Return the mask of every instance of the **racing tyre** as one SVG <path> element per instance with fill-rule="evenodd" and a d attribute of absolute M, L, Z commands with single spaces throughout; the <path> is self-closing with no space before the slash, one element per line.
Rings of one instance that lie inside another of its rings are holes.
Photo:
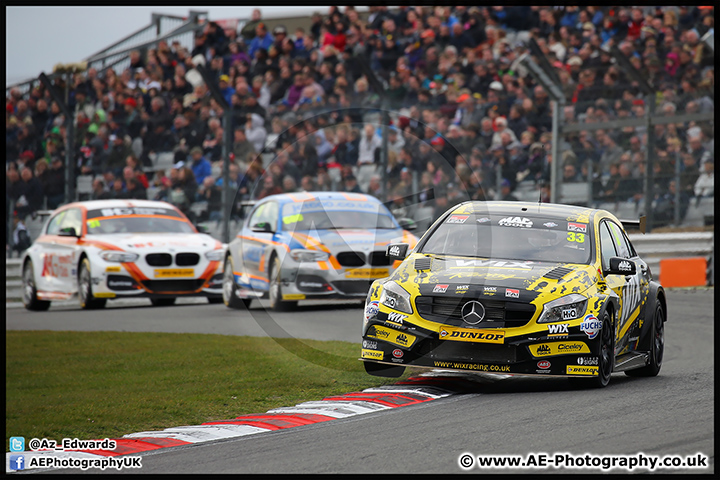
<path fill-rule="evenodd" d="M 243 299 L 237 296 L 234 280 L 234 274 L 232 258 L 229 254 L 225 261 L 223 273 L 223 288 L 222 301 L 228 308 L 239 309 L 244 305 L 247 309 L 252 301 L 250 298 Z"/>
<path fill-rule="evenodd" d="M 664 354 L 664 325 L 665 317 L 663 308 L 658 300 L 656 307 L 651 329 L 652 341 L 652 345 L 649 358 L 649 363 L 644 367 L 627 371 L 624 374 L 634 377 L 648 377 L 657 376 L 661 368 Z"/>
<path fill-rule="evenodd" d="M 28 260 L 23 269 L 23 273 L 22 277 L 23 283 L 23 293 L 22 300 L 26 309 L 33 311 L 45 311 L 49 309 L 51 302 L 38 299 L 36 285 L 34 279 L 34 273 L 32 261 Z"/>
<path fill-rule="evenodd" d="M 600 333 L 601 339 L 600 350 L 598 356 L 598 376 L 587 378 L 569 377 L 571 385 L 580 388 L 601 388 L 606 387 L 609 383 L 611 374 L 614 367 L 614 331 L 609 313 L 606 311 L 603 315 L 602 329 Z"/>
<path fill-rule="evenodd" d="M 153 306 L 163 307 L 164 306 L 170 306 L 174 305 L 176 301 L 176 297 L 171 297 L 167 298 L 151 298 L 151 302 Z"/>
<path fill-rule="evenodd" d="M 78 274 L 78 297 L 81 308 L 86 310 L 104 308 L 108 300 L 104 298 L 100 299 L 95 298 L 92 290 L 91 269 L 89 260 L 87 257 L 82 260 Z"/>
<path fill-rule="evenodd" d="M 405 370 L 405 366 L 393 366 L 381 364 L 373 362 L 369 362 L 365 361 L 367 362 L 363 362 L 365 370 L 368 374 L 375 376 L 393 378 L 398 378 L 403 374 Z"/>
<path fill-rule="evenodd" d="M 269 301 L 271 309 L 277 311 L 287 311 L 297 306 L 297 301 L 282 301 L 282 289 L 280 283 L 280 261 L 277 257 L 273 257 L 269 273 L 270 273 L 269 284 Z"/>

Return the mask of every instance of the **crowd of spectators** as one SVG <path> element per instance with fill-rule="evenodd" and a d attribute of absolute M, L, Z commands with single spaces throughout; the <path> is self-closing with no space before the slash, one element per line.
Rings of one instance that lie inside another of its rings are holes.
<path fill-rule="evenodd" d="M 124 71 L 90 69 L 73 77 L 68 106 L 75 115 L 75 149 L 70 156 L 79 175 L 92 176 L 92 191 L 86 198 L 152 198 L 170 201 L 194 218 L 192 204 L 206 201 L 207 208 L 197 220 L 220 219 L 223 131 L 232 129 L 230 181 L 243 198 L 260 198 L 273 193 L 333 189 L 369 193 L 386 199 L 393 212 L 403 216 L 413 204 L 434 207 L 437 213 L 464 199 L 517 199 L 514 192 L 520 182 L 533 182 L 549 200 L 552 111 L 547 92 L 533 80 L 520 61 L 533 38 L 555 70 L 568 101 L 563 110 L 565 122 L 596 122 L 644 116 L 647 107 L 641 89 L 613 60 L 609 47 L 616 46 L 657 90 L 657 115 L 713 112 L 714 52 L 701 38 L 714 30 L 714 7 L 576 7 L 497 6 L 493 7 L 370 7 L 366 20 L 354 7 L 330 7 L 326 14 L 316 13 L 291 33 L 281 25 L 268 29 L 258 8 L 240 31 L 209 22 L 195 36 L 192 48 L 161 40 L 154 49 L 133 52 Z M 11 88 L 6 99 L 7 199 L 21 218 L 41 208 L 53 209 L 65 202 L 65 122 L 61 110 L 39 82 L 26 94 Z M 642 197 L 648 135 L 643 126 L 609 130 L 583 131 L 565 136 L 560 146 L 563 182 L 592 182 L 596 201 L 637 201 Z M 686 205 L 692 197 L 713 196 L 714 124 L 690 122 L 656 126 L 655 185 L 657 209 L 675 201 L 674 189 L 679 187 Z M 232 109 L 232 125 L 224 125 L 222 111 L 193 67 L 202 62 Z M 375 108 L 391 110 L 386 172 L 381 171 L 382 146 L 380 126 L 367 122 Z M 173 152 L 174 168 L 158 170 L 155 163 L 161 152 Z M 366 75 L 368 67 L 386 89 L 379 95 Z M 675 184 L 675 162 L 680 162 L 679 186 Z M 274 155 L 267 165 L 259 154 Z M 64 90 L 62 77 L 55 84 Z"/>

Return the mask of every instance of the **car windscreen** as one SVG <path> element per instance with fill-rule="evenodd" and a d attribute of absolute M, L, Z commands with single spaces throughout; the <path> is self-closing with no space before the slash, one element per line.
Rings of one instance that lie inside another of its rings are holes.
<path fill-rule="evenodd" d="M 120 208 L 111 208 L 88 210 L 86 223 L 88 234 L 94 235 L 128 233 L 195 233 L 192 225 L 175 210 L 167 208 L 157 208 L 124 207 Z"/>
<path fill-rule="evenodd" d="M 503 215 L 461 214 L 451 214 L 445 220 L 432 234 L 421 248 L 421 253 L 458 255 L 471 257 L 494 258 L 586 264 L 590 263 L 592 243 L 591 226 L 585 223 L 546 218 Z"/>
<path fill-rule="evenodd" d="M 313 201 L 296 202 L 285 204 L 282 208 L 282 229 L 287 230 L 297 231 L 310 230 L 341 229 L 394 229 L 399 227 L 386 207 L 380 203 L 344 200 L 311 200 Z"/>

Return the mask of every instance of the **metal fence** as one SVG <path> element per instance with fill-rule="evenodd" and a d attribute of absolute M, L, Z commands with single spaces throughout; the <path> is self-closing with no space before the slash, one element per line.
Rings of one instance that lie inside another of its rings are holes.
<path fill-rule="evenodd" d="M 693 80 L 687 75 L 674 77 L 653 57 L 626 56 L 627 44 L 601 51 L 592 62 L 568 61 L 570 68 L 552 66 L 546 47 L 532 41 L 531 53 L 525 61 L 529 71 L 550 95 L 546 95 L 552 108 L 553 133 L 545 137 L 551 145 L 539 138 L 538 148 L 546 149 L 554 201 L 606 209 L 635 217 L 641 214 L 648 215 L 648 228 L 682 225 L 691 209 L 713 203 L 714 185 L 707 179 L 714 178 L 714 95 L 711 66 L 695 73 Z M 712 209 L 702 218 L 705 225 L 715 224 Z"/>

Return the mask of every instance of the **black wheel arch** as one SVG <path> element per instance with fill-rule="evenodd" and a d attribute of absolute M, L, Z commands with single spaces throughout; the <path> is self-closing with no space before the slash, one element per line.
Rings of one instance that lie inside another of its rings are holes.
<path fill-rule="evenodd" d="M 656 282 L 650 282 L 648 293 L 648 297 L 645 308 L 645 314 L 640 332 L 640 342 L 638 346 L 638 350 L 650 350 L 652 346 L 652 324 L 658 303 L 660 304 L 664 313 L 664 322 L 666 322 L 668 315 L 666 294 L 662 286 Z"/>

